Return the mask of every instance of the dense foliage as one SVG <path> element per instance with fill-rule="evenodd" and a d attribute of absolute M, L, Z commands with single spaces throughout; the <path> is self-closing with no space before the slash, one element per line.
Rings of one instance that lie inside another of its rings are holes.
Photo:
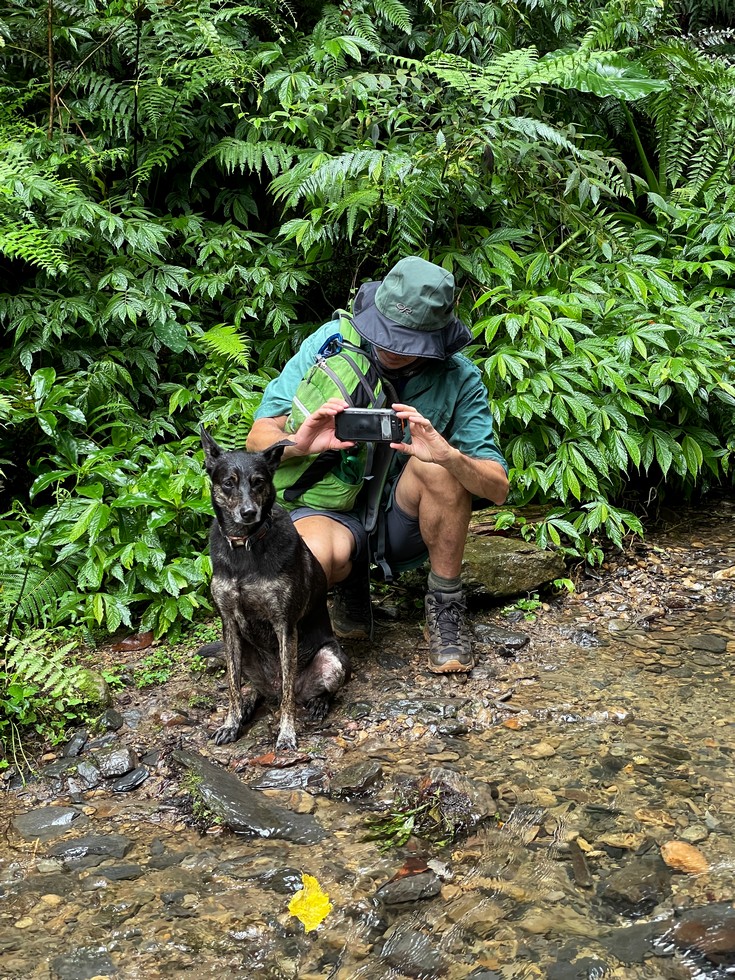
<path fill-rule="evenodd" d="M 36 624 L 153 628 L 159 636 L 208 608 L 206 538 L 209 508 L 196 431 L 203 420 L 225 444 L 242 443 L 263 386 L 306 332 L 344 304 L 362 280 L 380 276 L 400 256 L 418 252 L 454 271 L 460 287 L 460 312 L 474 330 L 473 356 L 485 372 L 502 444 L 512 467 L 513 504 L 547 504 L 546 517 L 523 531 L 599 562 L 604 544 L 641 529 L 639 505 L 665 493 L 679 500 L 703 486 L 729 481 L 735 440 L 732 350 L 735 121 L 730 27 L 723 5 L 651 0 L 542 0 L 310 3 L 118 0 L 98 5 L 85 0 L 10 0 L 0 15 L 0 325 L 0 466 L 3 472 L 0 606 L 10 631 Z M 5 660 L 5 681 L 22 680 L 23 660 Z"/>

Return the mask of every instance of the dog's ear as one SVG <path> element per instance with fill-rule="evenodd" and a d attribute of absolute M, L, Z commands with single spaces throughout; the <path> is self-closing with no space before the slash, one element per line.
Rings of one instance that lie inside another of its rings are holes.
<path fill-rule="evenodd" d="M 200 425 L 200 436 L 205 455 L 205 466 L 208 473 L 210 474 L 216 462 L 222 455 L 222 450 L 205 428 L 204 425 Z"/>
<path fill-rule="evenodd" d="M 269 470 L 274 473 L 280 463 L 285 448 L 294 444 L 291 440 L 284 439 L 270 447 L 262 453 L 264 459 Z"/>

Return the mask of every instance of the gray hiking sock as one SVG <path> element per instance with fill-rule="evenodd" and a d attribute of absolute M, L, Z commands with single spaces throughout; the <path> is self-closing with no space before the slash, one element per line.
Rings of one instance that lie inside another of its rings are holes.
<path fill-rule="evenodd" d="M 450 579 L 437 575 L 430 570 L 427 581 L 427 587 L 429 591 L 450 594 L 458 593 L 462 591 L 462 584 L 460 575 Z"/>

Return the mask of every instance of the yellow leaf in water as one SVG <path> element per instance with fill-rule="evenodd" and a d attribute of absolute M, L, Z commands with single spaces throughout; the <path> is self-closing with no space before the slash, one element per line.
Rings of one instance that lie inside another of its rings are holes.
<path fill-rule="evenodd" d="M 294 895 L 289 904 L 289 912 L 303 923 L 306 932 L 316 929 L 329 913 L 332 908 L 328 895 L 323 891 L 317 879 L 307 874 L 302 874 L 303 888 Z"/>

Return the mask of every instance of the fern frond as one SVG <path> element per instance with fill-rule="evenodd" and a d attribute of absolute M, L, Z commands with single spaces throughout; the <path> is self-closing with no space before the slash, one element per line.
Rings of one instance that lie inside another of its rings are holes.
<path fill-rule="evenodd" d="M 235 326 L 227 324 L 219 324 L 202 333 L 200 340 L 211 353 L 235 364 L 247 368 L 250 362 L 250 346 L 238 332 Z"/>
<path fill-rule="evenodd" d="M 5 567 L 0 582 L 0 608 L 4 616 L 12 617 L 15 623 L 22 628 L 34 625 L 55 625 L 57 608 L 62 597 L 77 587 L 72 573 L 62 568 L 45 569 L 33 566 L 27 569 L 19 565 Z"/>
<path fill-rule="evenodd" d="M 83 668 L 68 663 L 68 655 L 77 645 L 72 641 L 54 649 L 43 643 L 44 633 L 30 633 L 22 639 L 10 636 L 1 637 L 5 652 L 5 661 L 0 666 L 9 679 L 33 685 L 42 693 L 56 699 L 78 696 L 80 681 L 83 675 Z"/>
<path fill-rule="evenodd" d="M 243 173 L 247 170 L 261 172 L 265 166 L 272 176 L 288 169 L 294 159 L 294 150 L 283 143 L 263 140 L 256 143 L 225 136 L 213 149 L 206 153 L 193 170 L 191 176 L 192 183 L 200 169 L 209 161 L 216 161 L 226 173 L 233 173 L 236 169 Z"/>
<path fill-rule="evenodd" d="M 375 11 L 378 16 L 384 19 L 393 26 L 406 33 L 410 33 L 412 26 L 411 16 L 406 6 L 398 0 L 375 0 Z"/>

